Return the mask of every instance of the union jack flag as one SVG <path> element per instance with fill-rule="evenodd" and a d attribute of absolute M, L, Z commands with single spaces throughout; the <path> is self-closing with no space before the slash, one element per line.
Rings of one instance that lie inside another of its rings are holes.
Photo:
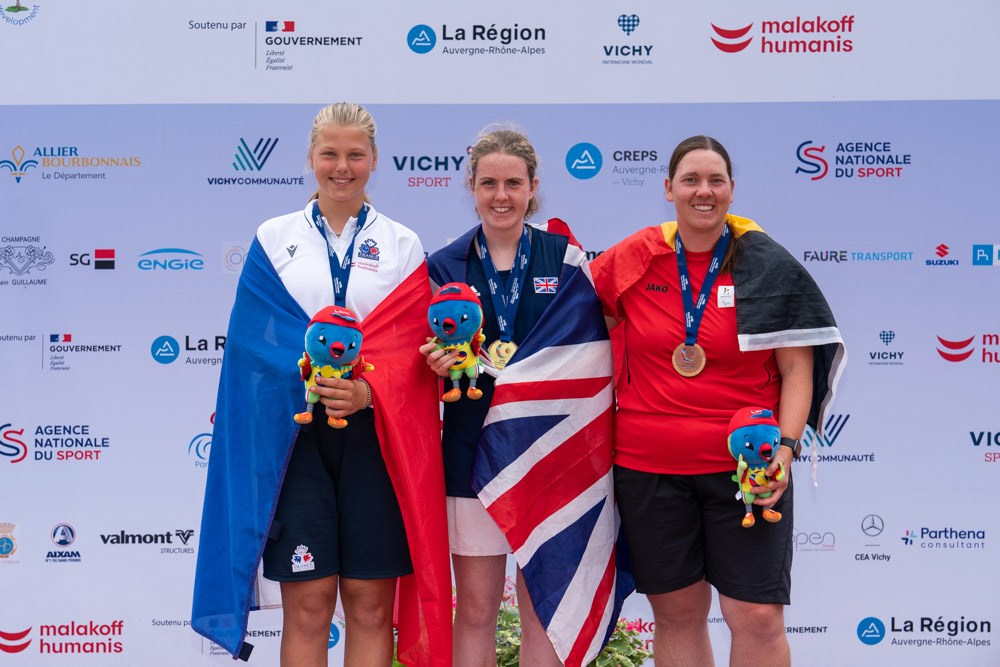
<path fill-rule="evenodd" d="M 625 598 L 635 587 L 628 568 L 613 491 L 611 426 L 613 409 L 612 352 L 598 299 L 581 250 L 570 244 L 563 269 L 562 286 L 549 308 L 560 316 L 541 319 L 499 376 L 472 472 L 473 488 L 509 541 L 520 566 L 535 609 L 560 659 L 569 667 L 578 667 L 595 658 L 612 634 Z"/>
<path fill-rule="evenodd" d="M 556 293 L 557 291 L 559 281 L 559 277 L 537 277 L 533 279 L 534 289 L 535 293 Z"/>

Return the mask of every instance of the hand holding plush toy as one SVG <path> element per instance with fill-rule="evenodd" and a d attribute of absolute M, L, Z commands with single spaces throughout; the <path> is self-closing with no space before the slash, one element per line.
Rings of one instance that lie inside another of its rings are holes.
<path fill-rule="evenodd" d="M 308 424 L 312 422 L 314 405 L 319 401 L 319 395 L 310 391 L 310 387 L 315 386 L 317 376 L 358 380 L 363 372 L 374 370 L 374 365 L 365 362 L 360 354 L 363 337 L 359 320 L 351 309 L 335 306 L 329 306 L 317 312 L 310 322 L 305 334 L 305 350 L 298 364 L 306 390 L 307 410 L 294 415 L 294 421 L 299 424 Z M 347 419 L 328 417 L 328 425 L 339 430 L 347 426 Z"/>
<path fill-rule="evenodd" d="M 773 415 L 773 410 L 751 407 L 746 407 L 737 411 L 732 418 L 729 425 L 728 447 L 731 454 L 738 462 L 736 474 L 732 478 L 739 486 L 738 498 L 742 497 L 747 511 L 741 525 L 747 528 L 754 526 L 753 503 L 757 497 L 766 498 L 770 497 L 771 491 L 758 494 L 751 493 L 750 489 L 755 486 L 766 486 L 769 481 L 783 479 L 786 472 L 782 463 L 775 477 L 770 477 L 764 474 L 779 446 L 781 436 L 779 426 Z M 763 519 L 774 524 L 782 519 L 781 514 L 773 509 L 767 508 L 762 511 Z"/>
<path fill-rule="evenodd" d="M 442 400 L 446 402 L 457 402 L 461 396 L 459 382 L 463 374 L 469 378 L 468 398 L 476 400 L 482 397 L 482 391 L 475 386 L 479 374 L 477 358 L 485 337 L 482 332 L 483 314 L 480 300 L 467 284 L 454 282 L 441 286 L 434 295 L 428 309 L 428 321 L 435 336 L 436 349 L 448 351 L 457 350 L 460 356 L 449 369 L 449 376 L 452 382 L 452 389 L 444 393 Z"/>

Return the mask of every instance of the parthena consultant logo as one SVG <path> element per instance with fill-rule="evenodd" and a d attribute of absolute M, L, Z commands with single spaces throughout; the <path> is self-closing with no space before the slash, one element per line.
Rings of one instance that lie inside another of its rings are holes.
<path fill-rule="evenodd" d="M 414 53 L 422 55 L 431 53 L 440 41 L 441 47 L 439 54 L 449 56 L 453 55 L 478 57 L 485 56 L 491 57 L 500 56 L 540 56 L 545 54 L 546 27 L 524 26 L 517 23 L 499 25 L 495 22 L 463 25 L 442 24 L 438 31 L 426 24 L 417 24 L 409 29 L 406 37 L 407 45 Z"/>
<path fill-rule="evenodd" d="M 591 143 L 582 142 L 576 144 L 569 149 L 566 155 L 565 164 L 569 173 L 576 178 L 583 180 L 591 179 L 599 173 L 603 164 L 603 157 L 598 147 Z"/>
<path fill-rule="evenodd" d="M 800 16 L 785 18 L 771 18 L 745 23 L 728 24 L 711 23 L 710 39 L 715 48 L 724 53 L 733 54 L 742 52 L 757 53 L 768 56 L 794 56 L 804 54 L 849 54 L 855 50 L 853 37 L 855 17 L 851 14 L 835 18 Z M 752 44 L 759 36 L 758 45 Z M 754 27 L 759 24 L 759 29 L 755 32 Z"/>
<path fill-rule="evenodd" d="M 796 158 L 799 164 L 795 169 L 795 174 L 804 174 L 812 181 L 818 181 L 831 175 L 836 179 L 894 179 L 903 177 L 905 170 L 912 164 L 912 155 L 895 149 L 891 140 L 858 141 L 850 140 L 818 144 L 812 139 L 807 139 L 799 144 L 796 150 Z M 833 168 L 831 173 L 829 157 L 832 157 Z M 827 147 L 832 148 L 831 154 L 827 153 Z"/>

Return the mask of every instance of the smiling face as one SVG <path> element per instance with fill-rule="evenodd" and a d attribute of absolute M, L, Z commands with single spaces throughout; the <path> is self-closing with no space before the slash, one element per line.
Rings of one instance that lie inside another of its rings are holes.
<path fill-rule="evenodd" d="M 522 158 L 502 153 L 491 153 L 480 157 L 471 184 L 476 203 L 476 208 L 484 227 L 497 231 L 505 231 L 517 228 L 522 224 L 532 199 L 536 194 L 538 186 L 538 179 L 529 177 L 527 165 Z"/>
<path fill-rule="evenodd" d="M 734 183 L 728 173 L 726 161 L 718 152 L 702 149 L 689 151 L 678 163 L 674 176 L 665 180 L 666 199 L 675 205 L 678 227 L 682 237 L 688 245 L 697 240 L 699 246 L 710 240 L 708 247 L 690 247 L 696 250 L 709 250 L 721 234 L 729 207 L 733 200 Z"/>
<path fill-rule="evenodd" d="M 351 215 L 355 215 L 364 201 L 365 191 L 370 175 L 375 169 L 377 162 L 377 150 L 372 144 L 368 133 L 361 127 L 330 124 L 319 129 L 309 155 L 309 160 L 319 187 L 319 197 L 321 209 L 328 210 L 344 209 Z"/>

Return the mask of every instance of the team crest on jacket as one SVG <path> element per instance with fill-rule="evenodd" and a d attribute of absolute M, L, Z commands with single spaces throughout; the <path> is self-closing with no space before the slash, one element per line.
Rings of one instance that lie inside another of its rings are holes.
<path fill-rule="evenodd" d="M 293 573 L 307 571 L 315 570 L 315 563 L 312 555 L 309 551 L 308 547 L 304 545 L 298 545 L 291 559 Z"/>
<path fill-rule="evenodd" d="M 380 250 L 375 239 L 368 238 L 363 241 L 360 246 L 357 253 L 358 258 L 374 261 L 380 261 Z"/>
<path fill-rule="evenodd" d="M 557 292 L 559 280 L 558 277 L 535 277 L 533 280 L 534 289 L 535 293 L 548 294 L 553 294 Z"/>

